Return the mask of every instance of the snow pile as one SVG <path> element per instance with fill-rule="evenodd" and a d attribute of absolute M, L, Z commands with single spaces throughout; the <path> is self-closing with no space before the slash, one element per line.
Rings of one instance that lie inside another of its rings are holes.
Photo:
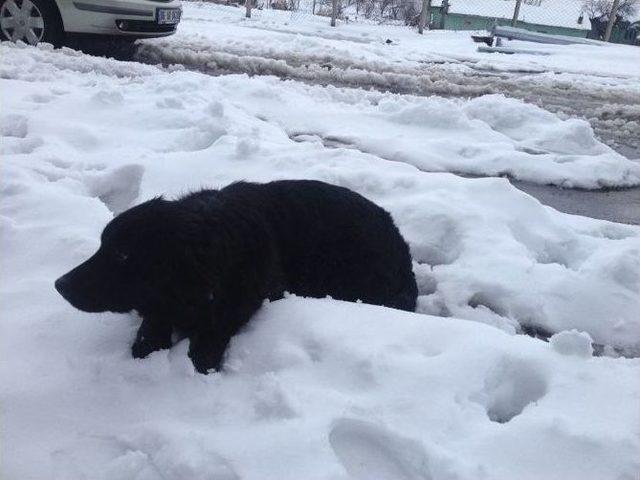
<path fill-rule="evenodd" d="M 547 334 L 573 329 L 588 333 L 594 343 L 634 354 L 640 349 L 640 228 L 560 214 L 515 189 L 505 179 L 466 179 L 447 173 L 425 173 L 401 159 L 385 160 L 382 151 L 407 151 L 415 138 L 402 136 L 402 129 L 428 123 L 421 135 L 445 137 L 441 145 L 473 150 L 483 135 L 498 155 L 522 147 L 554 150 L 556 156 L 606 157 L 610 151 L 586 138 L 584 128 L 560 121 L 520 103 L 494 97 L 464 102 L 408 98 L 332 88 L 324 90 L 266 78 L 228 77 L 221 78 L 86 57 L 75 53 L 1 44 L 2 139 L 0 237 L 3 260 L 0 264 L 1 326 L 0 397 L 3 407 L 3 473 L 9 478 L 32 479 L 313 479 L 381 478 L 408 479 L 529 478 L 632 479 L 640 468 L 639 360 L 585 356 L 586 337 L 571 331 L 557 335 L 551 344 L 513 333 L 524 330 Z M 139 321 L 134 315 L 89 315 L 74 310 L 53 290 L 53 279 L 94 252 L 104 223 L 133 202 L 163 193 L 172 196 L 203 186 L 217 187 L 239 179 L 263 181 L 280 178 L 317 178 L 352 188 L 390 210 L 411 246 L 420 290 L 419 312 L 446 318 L 332 301 L 291 298 L 265 306 L 246 331 L 232 341 L 225 374 L 195 375 L 184 342 L 139 362 L 128 351 Z M 338 111 L 358 142 L 386 138 L 369 153 L 341 146 L 314 129 L 292 139 L 294 122 L 316 127 Z M 534 134 L 523 141 L 514 119 L 519 117 Z M 497 124 L 482 116 L 488 105 L 497 110 Z M 276 116 L 274 101 L 289 115 Z M 435 115 L 443 125 L 438 129 L 429 121 Z"/>
<path fill-rule="evenodd" d="M 226 97 L 241 102 L 251 113 L 283 127 L 292 138 L 305 141 L 317 137 L 390 160 L 409 163 L 424 171 L 449 171 L 473 175 L 508 176 L 537 183 L 586 188 L 633 186 L 640 184 L 640 164 L 626 159 L 598 141 L 587 122 L 575 119 L 565 120 L 534 106 L 498 95 L 481 97 L 470 101 L 450 100 L 435 97 L 423 98 L 312 86 L 287 81 L 282 89 L 277 80 L 262 80 L 253 82 L 254 88 L 237 90 L 233 81 L 220 78 L 219 83 L 226 93 Z"/>
<path fill-rule="evenodd" d="M 349 65 L 379 73 L 394 67 L 419 67 L 436 62 L 450 64 L 457 71 L 491 70 L 521 72 L 568 72 L 574 74 L 574 80 L 597 84 L 605 78 L 611 85 L 624 84 L 638 92 L 640 75 L 640 52 L 632 46 L 624 45 L 536 45 L 536 49 L 548 52 L 549 56 L 515 55 L 494 55 L 477 52 L 477 45 L 470 40 L 470 32 L 432 31 L 419 36 L 414 29 L 405 26 L 383 25 L 359 22 L 340 23 L 337 28 L 329 27 L 329 18 L 294 12 L 267 10 L 254 10 L 251 19 L 245 19 L 243 10 L 210 3 L 184 1 L 183 6 L 183 17 L 176 36 L 142 42 L 147 45 L 156 45 L 165 51 L 167 61 L 173 53 L 177 58 L 187 53 L 204 58 L 213 53 L 227 54 L 247 62 L 260 58 L 275 58 L 283 60 L 292 65 L 325 62 Z M 501 4 L 513 7 L 513 3 L 500 0 Z M 462 2 L 458 1 L 453 8 L 462 8 Z M 546 7 L 536 7 L 535 10 L 548 11 Z M 570 19 L 579 19 L 577 14 Z M 524 9 L 534 8 L 523 5 Z"/>
<path fill-rule="evenodd" d="M 552 348 L 559 353 L 567 355 L 575 355 L 587 358 L 593 354 L 592 341 L 591 337 L 586 332 L 579 332 L 575 330 L 560 332 L 552 336 L 549 341 Z"/>

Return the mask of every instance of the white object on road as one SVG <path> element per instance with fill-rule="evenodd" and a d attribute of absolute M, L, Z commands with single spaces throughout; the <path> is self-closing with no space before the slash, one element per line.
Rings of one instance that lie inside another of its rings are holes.
<path fill-rule="evenodd" d="M 535 50 L 516 48 L 497 46 L 492 47 L 486 46 L 478 46 L 478 52 L 489 53 L 517 54 L 523 54 L 536 55 L 547 56 L 552 54 L 548 51 Z"/>
<path fill-rule="evenodd" d="M 600 46 L 604 45 L 604 43 L 597 41 L 579 37 L 547 34 L 514 27 L 502 26 L 497 25 L 492 28 L 492 33 L 494 36 L 517 40 L 546 44 L 568 45 L 575 44 L 584 44 Z"/>

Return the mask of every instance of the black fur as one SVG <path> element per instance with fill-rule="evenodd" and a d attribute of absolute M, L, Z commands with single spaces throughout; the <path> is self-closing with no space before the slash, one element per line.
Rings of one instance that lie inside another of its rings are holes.
<path fill-rule="evenodd" d="M 104 229 L 99 250 L 88 260 L 57 280 L 55 286 L 62 296 L 78 309 L 89 312 L 125 312 L 136 310 L 144 318 L 132 348 L 133 357 L 141 358 L 158 349 L 169 348 L 174 328 L 190 338 L 189 354 L 197 370 L 202 372 L 219 367 L 229 340 L 260 307 L 264 299 L 279 299 L 286 290 L 301 296 L 324 297 L 382 305 L 409 311 L 415 310 L 417 290 L 408 247 L 387 212 L 358 194 L 347 189 L 316 181 L 294 181 L 259 184 L 241 182 L 232 184 L 221 190 L 203 190 L 172 201 L 157 198 L 141 204 L 117 216 Z"/>

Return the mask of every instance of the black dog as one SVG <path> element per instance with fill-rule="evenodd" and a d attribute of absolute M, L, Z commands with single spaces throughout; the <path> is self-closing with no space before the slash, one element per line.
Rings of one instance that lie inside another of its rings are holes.
<path fill-rule="evenodd" d="M 229 340 L 260 307 L 264 299 L 279 299 L 287 291 L 301 296 L 324 297 L 382 305 L 412 312 L 416 307 L 417 290 L 408 247 L 387 212 L 358 194 L 347 189 L 316 181 L 278 181 L 265 184 L 234 183 L 221 190 L 202 190 L 171 202 L 157 197 L 116 216 L 103 230 L 100 249 L 88 260 L 57 280 L 55 286 L 59 293 L 75 307 L 86 312 L 126 312 L 135 310 L 144 318 L 132 348 L 133 357 L 142 358 L 156 350 L 170 348 L 173 329 L 190 338 L 189 355 L 199 373 L 219 367 Z"/>

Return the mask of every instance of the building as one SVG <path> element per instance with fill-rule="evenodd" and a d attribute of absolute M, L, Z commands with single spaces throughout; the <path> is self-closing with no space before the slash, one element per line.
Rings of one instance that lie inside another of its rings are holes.
<path fill-rule="evenodd" d="M 490 30 L 495 24 L 502 25 L 511 25 L 516 4 L 516 0 L 447 0 L 432 0 L 432 25 L 436 28 L 443 28 L 449 30 Z M 582 13 L 582 0 L 523 0 L 517 22 L 517 27 L 548 34 L 587 37 L 591 29 L 591 21 Z M 443 19 L 443 11 L 446 7 L 446 14 Z"/>

